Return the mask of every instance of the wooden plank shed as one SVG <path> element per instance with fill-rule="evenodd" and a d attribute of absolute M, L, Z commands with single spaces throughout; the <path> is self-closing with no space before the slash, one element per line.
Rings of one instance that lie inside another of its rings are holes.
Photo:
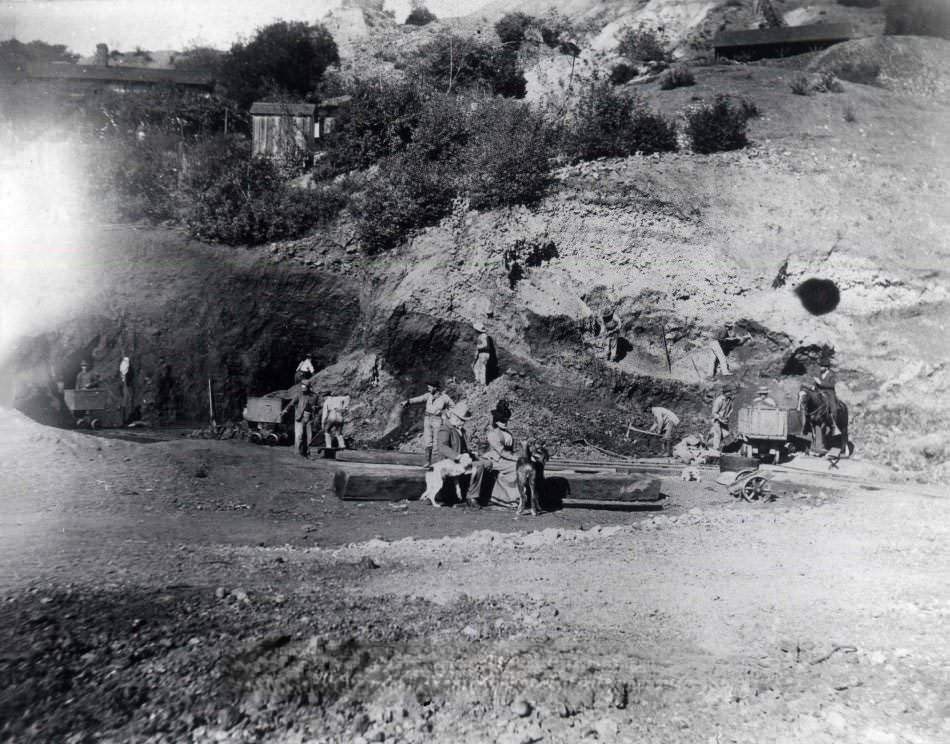
<path fill-rule="evenodd" d="M 831 46 L 861 36 L 848 24 L 811 24 L 813 25 L 719 32 L 713 41 L 716 57 L 740 60 L 752 60 L 768 58 L 780 58 L 825 49 Z"/>
<path fill-rule="evenodd" d="M 252 152 L 253 156 L 278 157 L 291 155 L 295 152 L 312 150 L 315 136 L 317 105 L 312 103 L 256 102 L 251 106 L 250 112 L 252 123 Z"/>

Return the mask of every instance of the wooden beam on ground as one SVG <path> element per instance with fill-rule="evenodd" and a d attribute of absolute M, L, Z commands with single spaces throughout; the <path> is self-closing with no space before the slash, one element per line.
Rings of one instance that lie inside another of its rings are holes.
<path fill-rule="evenodd" d="M 602 502 L 658 502 L 662 497 L 660 493 L 660 480 L 654 477 L 632 474 L 563 472 L 556 475 L 546 476 L 544 484 L 544 502 L 550 505 L 559 505 L 563 502 L 595 501 Z M 337 497 L 344 500 L 379 501 L 416 500 L 425 491 L 425 473 L 420 470 L 397 467 L 379 467 L 372 470 L 353 471 L 341 468 L 333 475 L 333 488 Z"/>

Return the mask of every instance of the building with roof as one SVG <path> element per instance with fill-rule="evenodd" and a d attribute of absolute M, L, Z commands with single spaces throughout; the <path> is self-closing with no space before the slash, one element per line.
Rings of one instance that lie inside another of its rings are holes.
<path fill-rule="evenodd" d="M 252 129 L 252 155 L 282 158 L 314 150 L 317 141 L 331 130 L 339 109 L 352 99 L 349 95 L 324 100 L 320 104 L 280 102 L 255 102 L 250 109 Z"/>
<path fill-rule="evenodd" d="M 723 58 L 746 61 L 768 58 L 781 58 L 825 49 L 831 46 L 861 36 L 848 24 L 814 24 L 812 25 L 719 32 L 713 39 L 713 45 L 717 59 Z"/>

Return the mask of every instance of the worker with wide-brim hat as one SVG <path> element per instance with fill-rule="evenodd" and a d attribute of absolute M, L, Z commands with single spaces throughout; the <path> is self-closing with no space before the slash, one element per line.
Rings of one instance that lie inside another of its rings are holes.
<path fill-rule="evenodd" d="M 708 445 L 710 449 L 720 451 L 725 440 L 730 436 L 731 424 L 731 419 L 734 409 L 734 387 L 726 384 L 712 402 L 711 415 L 712 419 L 708 439 Z"/>
<path fill-rule="evenodd" d="M 827 419 L 832 429 L 832 434 L 840 434 L 837 424 L 838 401 L 836 391 L 837 375 L 833 369 L 831 355 L 826 353 L 822 355 L 819 361 L 820 373 L 813 378 L 816 389 L 824 398 L 827 408 Z"/>
<path fill-rule="evenodd" d="M 282 417 L 289 409 L 294 408 L 294 443 L 295 449 L 302 457 L 309 457 L 309 449 L 313 434 L 313 421 L 315 417 L 316 397 L 310 380 L 303 380 L 298 391 L 290 402 L 281 412 Z"/>
<path fill-rule="evenodd" d="M 485 325 L 478 321 L 473 324 L 473 329 L 477 332 L 475 356 L 472 366 L 475 381 L 485 387 L 496 377 L 497 357 L 493 340 L 487 332 Z"/>
<path fill-rule="evenodd" d="M 766 387 L 759 387 L 752 402 L 753 407 L 767 407 L 776 408 L 777 404 L 770 394 L 770 390 Z"/>
<path fill-rule="evenodd" d="M 472 472 L 470 476 L 462 476 L 466 502 L 470 506 L 479 508 L 482 483 L 486 467 L 484 462 L 478 460 L 476 455 L 469 450 L 464 425 L 472 416 L 467 402 L 461 400 L 444 413 L 444 424 L 440 429 L 437 435 L 436 446 L 436 453 L 440 459 L 450 459 L 454 462 L 459 462 L 462 454 L 467 454 L 473 459 Z M 464 479 L 469 480 L 466 489 Z"/>
<path fill-rule="evenodd" d="M 441 383 L 436 380 L 432 380 L 427 385 L 426 393 L 413 397 L 407 398 L 402 404 L 404 408 L 414 404 L 425 403 L 423 419 L 423 444 L 426 454 L 426 468 L 431 470 L 432 462 L 432 456 L 436 441 L 437 434 L 443 423 L 443 414 L 455 405 L 454 401 L 443 391 Z"/>

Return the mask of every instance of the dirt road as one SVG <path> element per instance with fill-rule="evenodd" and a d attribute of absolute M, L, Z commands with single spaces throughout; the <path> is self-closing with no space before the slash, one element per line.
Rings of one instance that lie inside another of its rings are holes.
<path fill-rule="evenodd" d="M 225 442 L 183 441 L 142 444 L 49 430 L 5 411 L 0 417 L 2 614 L 0 618 L 0 739 L 11 741 L 176 741 L 831 742 L 938 742 L 950 739 L 950 563 L 947 550 L 950 501 L 937 492 L 807 479 L 778 482 L 772 504 L 737 504 L 712 481 L 663 483 L 669 497 L 663 513 L 566 511 L 518 520 L 509 513 L 404 505 L 340 503 L 331 496 L 326 465 L 296 462 L 290 452 Z"/>

